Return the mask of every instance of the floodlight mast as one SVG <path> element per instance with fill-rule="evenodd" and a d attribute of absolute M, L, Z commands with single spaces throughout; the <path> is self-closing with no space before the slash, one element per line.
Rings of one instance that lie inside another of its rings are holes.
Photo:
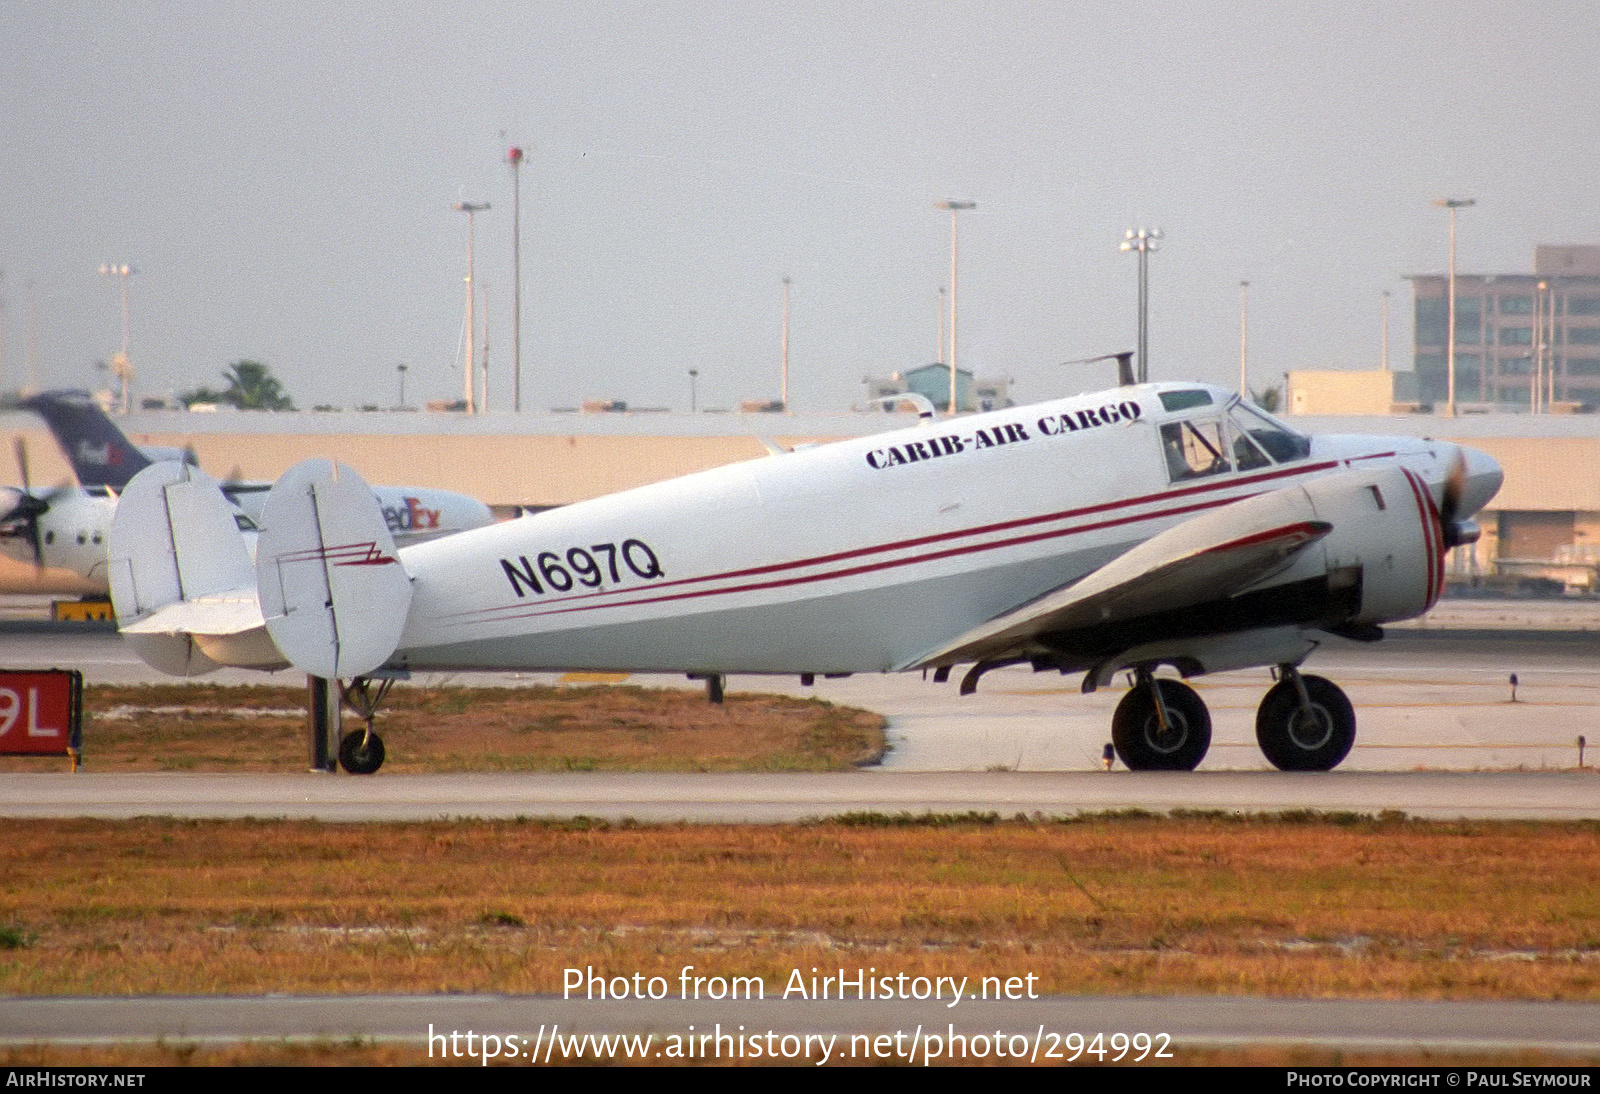
<path fill-rule="evenodd" d="M 131 263 L 103 263 L 99 268 L 100 275 L 117 277 L 120 282 L 122 333 L 121 351 L 113 359 L 113 370 L 120 382 L 120 414 L 127 415 L 130 410 L 130 384 L 132 373 L 129 357 L 130 331 L 129 306 L 129 278 L 138 272 Z"/>
<path fill-rule="evenodd" d="M 948 414 L 953 415 L 957 412 L 957 258 L 958 249 L 957 212 L 976 209 L 976 202 L 967 200 L 947 200 L 936 203 L 935 208 L 949 211 L 951 215 L 951 273 L 950 277 L 949 384 Z"/>
<path fill-rule="evenodd" d="M 1148 382 L 1148 255 L 1158 249 L 1158 242 L 1162 237 L 1161 228 L 1149 229 L 1141 228 L 1126 230 L 1120 251 L 1138 253 L 1138 383 Z"/>
<path fill-rule="evenodd" d="M 1456 413 L 1455 315 L 1456 311 L 1456 213 L 1458 209 L 1475 205 L 1475 199 L 1459 199 L 1446 198 L 1435 200 L 1433 205 L 1449 210 L 1449 260 L 1447 326 L 1447 403 L 1446 416 L 1454 417 Z"/>
<path fill-rule="evenodd" d="M 513 413 L 520 413 L 522 368 L 521 363 L 521 295 L 520 228 L 520 170 L 526 156 L 521 147 L 511 147 L 507 154 L 507 161 L 511 169 L 513 184 L 513 225 L 512 234 L 513 270 Z"/>
<path fill-rule="evenodd" d="M 474 374 L 475 360 L 474 268 L 475 238 L 475 213 L 491 208 L 489 203 L 474 203 L 462 201 L 455 204 L 453 209 L 468 214 L 468 270 L 466 280 L 466 353 L 464 369 L 464 400 L 466 413 L 476 413 Z"/>

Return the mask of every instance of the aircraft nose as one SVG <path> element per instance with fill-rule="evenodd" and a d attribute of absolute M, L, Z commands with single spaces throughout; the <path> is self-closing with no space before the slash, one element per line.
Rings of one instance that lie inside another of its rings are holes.
<path fill-rule="evenodd" d="M 1465 462 L 1465 480 L 1462 502 L 1463 515 L 1470 515 L 1478 512 L 1494 497 L 1503 484 L 1504 474 L 1499 462 L 1482 451 L 1462 445 L 1460 450 Z"/>

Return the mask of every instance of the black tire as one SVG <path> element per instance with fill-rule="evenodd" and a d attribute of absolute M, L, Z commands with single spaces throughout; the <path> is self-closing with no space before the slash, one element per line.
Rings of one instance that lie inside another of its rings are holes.
<path fill-rule="evenodd" d="M 385 760 L 385 748 L 379 734 L 357 730 L 346 734 L 341 741 L 339 751 L 339 762 L 348 773 L 359 775 L 369 775 L 375 773 Z"/>
<path fill-rule="evenodd" d="M 1199 695 L 1187 685 L 1175 680 L 1163 679 L 1157 681 L 1169 719 L 1167 732 L 1163 731 L 1149 687 L 1143 684 L 1136 685 L 1122 699 L 1113 716 L 1112 735 L 1116 753 L 1130 770 L 1194 770 L 1205 757 L 1211 740 L 1210 716 Z"/>
<path fill-rule="evenodd" d="M 1348 754 L 1355 740 L 1356 720 L 1352 705 L 1339 687 L 1326 679 L 1312 675 L 1301 675 L 1311 703 L 1311 717 L 1302 709 L 1299 694 L 1292 681 L 1283 679 L 1267 692 L 1258 709 L 1256 728 L 1258 743 L 1264 755 L 1278 769 L 1288 771 L 1326 771 L 1336 767 Z"/>

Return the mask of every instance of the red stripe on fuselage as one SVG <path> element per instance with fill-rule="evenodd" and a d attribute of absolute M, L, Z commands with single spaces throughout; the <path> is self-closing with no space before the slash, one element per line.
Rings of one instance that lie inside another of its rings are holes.
<path fill-rule="evenodd" d="M 457 614 L 462 623 L 479 622 L 487 618 L 514 619 L 696 599 L 708 596 L 768 590 L 848 577 L 1115 527 L 1212 509 L 1256 496 L 1260 492 L 1213 499 L 1022 536 L 1017 536 L 813 574 L 657 595 L 663 589 L 773 574 L 1014 529 L 1264 483 L 1333 469 L 1346 461 L 1330 460 L 1306 466 L 1200 485 L 1039 516 L 1023 518 L 809 558 L 638 587 L 509 604 Z"/>

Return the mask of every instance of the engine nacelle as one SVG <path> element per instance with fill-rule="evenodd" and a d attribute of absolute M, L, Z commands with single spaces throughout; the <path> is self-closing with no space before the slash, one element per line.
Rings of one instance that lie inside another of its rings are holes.
<path fill-rule="evenodd" d="M 1372 625 L 1408 619 L 1425 613 L 1436 603 L 1443 589 L 1445 544 L 1441 517 L 1426 483 L 1414 472 L 1402 467 L 1391 466 L 1329 476 L 1302 486 L 1317 518 L 1333 525 L 1331 532 L 1306 553 L 1321 556 L 1321 567 L 1328 578 L 1330 591 L 1348 590 L 1353 583 L 1359 592 L 1355 614 L 1340 622 Z"/>

